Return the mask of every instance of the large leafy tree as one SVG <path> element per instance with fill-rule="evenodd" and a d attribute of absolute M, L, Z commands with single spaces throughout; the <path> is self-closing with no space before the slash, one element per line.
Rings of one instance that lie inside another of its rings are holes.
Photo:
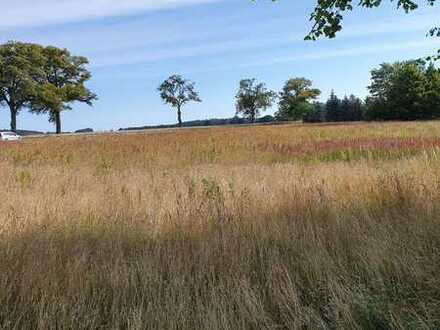
<path fill-rule="evenodd" d="M 185 79 L 179 75 L 172 75 L 159 86 L 158 90 L 163 101 L 168 104 L 177 109 L 178 124 L 181 128 L 183 124 L 182 119 L 182 107 L 187 103 L 191 101 L 196 102 L 201 102 L 200 98 L 197 91 L 195 89 L 195 84 L 192 82 Z"/>
<path fill-rule="evenodd" d="M 239 89 L 236 95 L 236 108 L 237 114 L 242 114 L 251 121 L 255 122 L 261 111 L 265 111 L 267 108 L 272 106 L 276 98 L 276 93 L 267 89 L 264 83 L 257 83 L 255 79 L 245 79 L 240 81 Z"/>
<path fill-rule="evenodd" d="M 17 115 L 23 108 L 29 105 L 29 101 L 35 92 L 38 78 L 41 74 L 42 54 L 42 47 L 38 45 L 11 41 L 0 46 L 0 106 L 8 106 L 10 113 L 10 129 L 15 132 L 17 128 Z"/>
<path fill-rule="evenodd" d="M 431 112 L 434 117 L 438 118 L 440 115 L 440 70 L 438 69 L 431 63 L 428 66 L 425 72 L 425 90 L 424 92 L 426 100 L 427 100 L 425 104 L 426 110 Z"/>
<path fill-rule="evenodd" d="M 62 130 L 61 123 L 61 113 L 67 110 L 71 110 L 71 104 L 74 102 L 79 102 L 87 104 L 91 106 L 98 97 L 88 89 L 85 84 L 91 77 L 91 73 L 87 70 L 88 60 L 84 57 L 71 55 L 68 50 L 50 46 L 43 49 L 44 62 L 42 66 L 42 75 L 39 82 L 37 91 L 32 99 L 31 106 L 31 111 L 38 113 L 48 113 L 50 122 L 54 122 L 56 127 L 56 133 L 60 134 Z"/>
<path fill-rule="evenodd" d="M 277 113 L 277 118 L 284 120 L 297 120 L 302 119 L 304 115 L 307 111 L 311 110 L 313 106 L 310 102 L 315 100 L 321 93 L 320 89 L 312 88 L 312 81 L 304 78 L 294 78 L 287 81 L 283 87 L 282 91 L 279 94 L 279 110 Z"/>
<path fill-rule="evenodd" d="M 440 71 L 432 65 L 427 66 L 419 61 L 408 61 L 406 62 L 397 62 L 393 64 L 382 64 L 379 68 L 372 71 L 372 82 L 369 88 L 371 96 L 368 100 L 368 110 L 367 114 L 370 119 L 401 119 L 406 120 L 440 118 Z"/>

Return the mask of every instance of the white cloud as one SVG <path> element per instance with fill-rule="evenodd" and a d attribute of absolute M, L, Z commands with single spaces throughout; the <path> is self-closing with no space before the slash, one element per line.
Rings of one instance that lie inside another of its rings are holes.
<path fill-rule="evenodd" d="M 213 56 L 217 57 L 222 54 L 239 52 L 252 49 L 266 49 L 276 44 L 285 44 L 289 45 L 297 41 L 302 41 L 300 38 L 285 33 L 277 36 L 272 35 L 255 39 L 236 38 L 231 40 L 209 41 L 198 42 L 193 45 L 186 45 L 178 44 L 171 47 L 168 46 L 156 48 L 153 52 L 147 48 L 134 49 L 134 48 L 125 49 L 121 52 L 102 52 L 91 57 L 91 64 L 95 67 L 104 67 L 122 65 L 128 65 L 152 62 L 156 62 L 173 59 L 204 56 Z"/>
<path fill-rule="evenodd" d="M 0 21 L 0 28 L 14 28 L 26 26 L 37 26 L 80 21 L 104 17 L 130 15 L 152 10 L 166 9 L 198 4 L 214 2 L 219 0 L 32 0 L 16 0 L 8 1 L 8 6 L 3 6 Z"/>

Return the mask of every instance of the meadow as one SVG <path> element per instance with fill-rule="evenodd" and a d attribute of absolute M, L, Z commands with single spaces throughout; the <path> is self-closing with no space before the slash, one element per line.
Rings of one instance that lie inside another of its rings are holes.
<path fill-rule="evenodd" d="M 440 139 L 440 122 L 396 122 L 337 125 L 298 125 L 203 128 L 121 135 L 73 136 L 25 139 L 19 143 L 0 143 L 0 329 L 389 329 L 440 329 Z"/>

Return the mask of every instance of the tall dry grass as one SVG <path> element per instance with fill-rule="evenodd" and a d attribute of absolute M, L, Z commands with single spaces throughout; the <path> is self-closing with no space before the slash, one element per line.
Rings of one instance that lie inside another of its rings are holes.
<path fill-rule="evenodd" d="M 435 329 L 440 327 L 440 159 L 437 141 L 440 137 L 440 122 L 421 123 L 367 124 L 339 126 L 289 126 L 201 129 L 135 135 L 31 139 L 19 144 L 0 145 L 0 328 L 67 329 Z"/>

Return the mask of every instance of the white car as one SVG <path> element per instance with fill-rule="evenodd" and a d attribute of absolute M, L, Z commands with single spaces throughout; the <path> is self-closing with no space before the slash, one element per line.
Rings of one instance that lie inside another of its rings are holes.
<path fill-rule="evenodd" d="M 0 132 L 0 140 L 3 141 L 16 141 L 21 140 L 21 136 L 15 133 L 15 132 L 10 131 L 6 131 L 4 132 Z"/>

